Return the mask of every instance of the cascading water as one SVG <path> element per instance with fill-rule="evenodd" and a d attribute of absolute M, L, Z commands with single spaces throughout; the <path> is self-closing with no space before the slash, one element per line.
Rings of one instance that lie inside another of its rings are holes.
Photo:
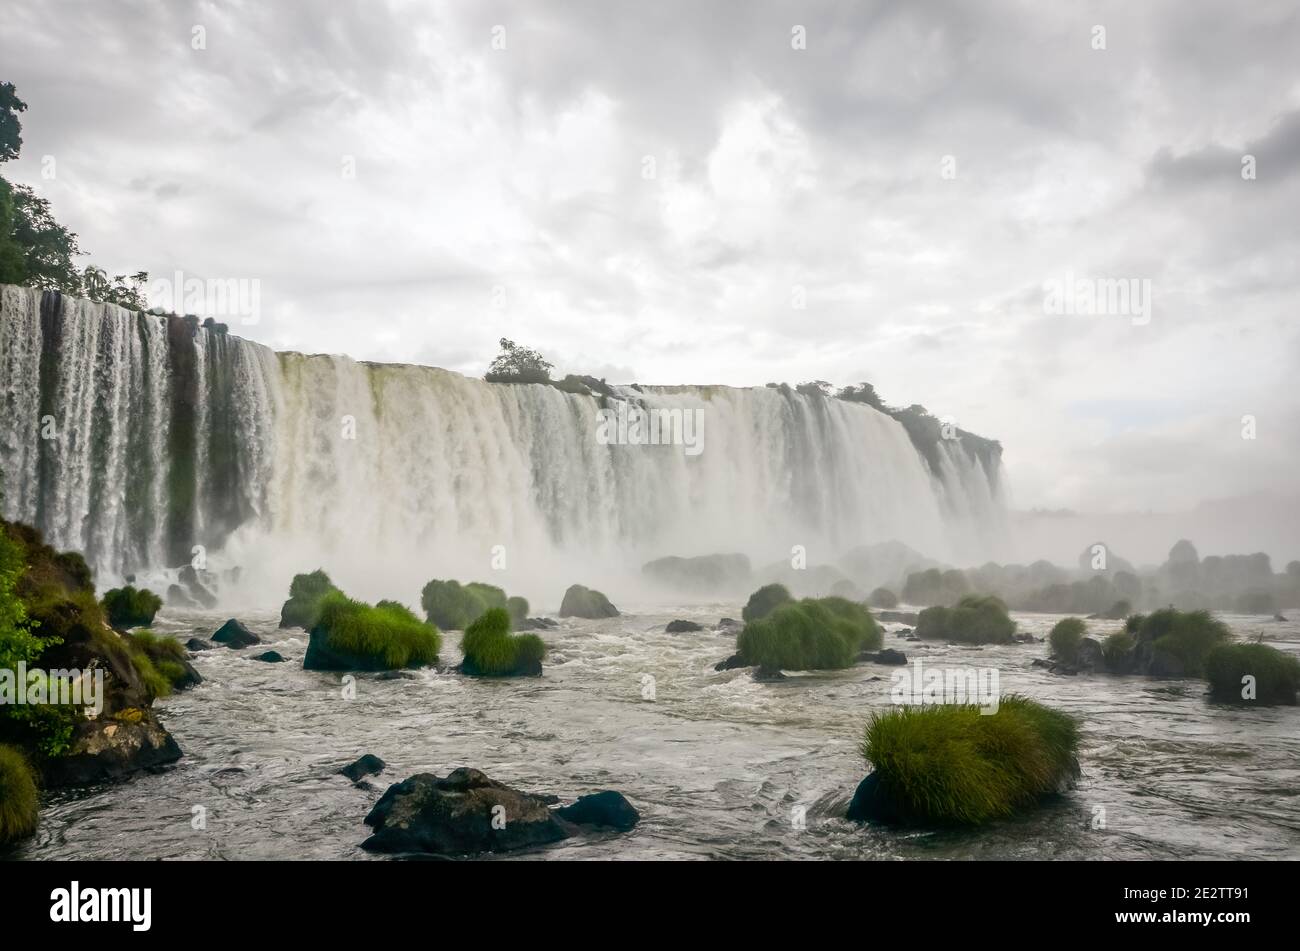
<path fill-rule="evenodd" d="M 937 558 L 984 558 L 1001 524 L 997 465 L 954 440 L 934 448 L 928 464 L 900 423 L 871 407 L 774 388 L 618 387 L 608 400 L 542 385 L 491 384 L 427 366 L 363 364 L 344 358 L 281 353 L 182 318 L 154 316 L 24 288 L 4 287 L 0 293 L 0 452 L 6 517 L 35 523 L 55 546 L 82 550 L 104 582 L 210 557 L 213 569 L 239 568 L 239 589 L 265 602 L 282 596 L 291 573 L 322 566 L 359 596 L 414 599 L 432 576 L 488 580 L 550 604 L 569 583 L 634 579 L 642 561 L 668 554 L 743 552 L 760 564 L 789 559 L 794 545 L 804 546 L 810 564 L 831 561 L 853 546 L 895 538 Z M 598 411 L 622 402 L 653 410 L 701 411 L 700 453 L 689 454 L 682 445 L 606 445 L 596 438 Z"/>

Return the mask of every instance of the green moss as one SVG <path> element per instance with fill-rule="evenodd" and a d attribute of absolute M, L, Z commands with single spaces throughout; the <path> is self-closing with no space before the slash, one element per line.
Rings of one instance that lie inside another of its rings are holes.
<path fill-rule="evenodd" d="M 318 619 L 320 605 L 325 596 L 338 591 L 327 574 L 319 569 L 310 573 L 296 575 L 291 582 L 289 598 L 282 607 L 280 627 L 302 627 L 309 630 L 315 626 Z"/>
<path fill-rule="evenodd" d="M 1205 610 L 1185 612 L 1170 608 L 1155 611 L 1143 618 L 1137 630 L 1137 641 L 1150 644 L 1155 651 L 1172 656 L 1180 662 L 1187 677 L 1198 677 L 1204 675 L 1206 658 L 1214 648 L 1230 641 L 1231 637 L 1228 627 Z"/>
<path fill-rule="evenodd" d="M 151 625 L 162 604 L 162 599 L 147 589 L 137 589 L 133 586 L 128 585 L 122 588 L 111 589 L 104 594 L 101 602 L 109 624 L 120 629 Z"/>
<path fill-rule="evenodd" d="M 882 792 L 894 805 L 902 821 L 924 825 L 976 825 L 1011 815 L 1045 795 L 1064 790 L 1077 775 L 1078 728 L 1072 717 L 1018 696 L 1004 698 L 995 714 L 981 714 L 978 706 L 954 705 L 909 706 L 875 714 L 867 727 L 862 752 L 878 774 Z"/>
<path fill-rule="evenodd" d="M 1008 643 L 1013 640 L 1016 628 L 1015 622 L 1010 618 L 1005 603 L 993 596 L 967 595 L 960 600 L 955 607 L 934 606 L 920 611 L 915 631 L 916 635 L 925 639 L 940 639 L 969 644 Z"/>
<path fill-rule="evenodd" d="M 310 633 L 330 656 L 354 661 L 358 669 L 399 669 L 436 663 L 441 643 L 439 631 L 433 626 L 423 622 L 405 606 L 393 601 L 383 601 L 373 606 L 349 598 L 340 591 L 332 590 L 319 600 L 317 620 Z"/>
<path fill-rule="evenodd" d="M 789 591 L 783 584 L 773 583 L 764 586 L 752 593 L 742 611 L 742 617 L 745 622 L 757 621 L 767 617 L 779 606 L 794 601 Z"/>
<path fill-rule="evenodd" d="M 128 648 L 132 660 L 140 674 L 150 699 L 165 697 L 189 682 L 188 659 L 184 648 L 178 640 L 146 630 L 138 630 L 129 635 Z"/>
<path fill-rule="evenodd" d="M 421 604 L 429 622 L 444 630 L 464 630 L 491 606 L 504 606 L 505 600 L 502 590 L 488 585 L 472 583 L 463 586 L 456 580 L 435 580 L 428 582 L 422 591 Z M 488 598 L 494 598 L 497 592 L 501 593 L 501 605 L 489 603 Z"/>
<path fill-rule="evenodd" d="M 510 614 L 502 607 L 493 607 L 486 611 L 466 628 L 462 640 L 462 649 L 465 655 L 462 668 L 465 673 L 482 676 L 508 676 L 540 673 L 540 664 L 545 654 L 545 643 L 535 634 L 512 635 Z"/>
<path fill-rule="evenodd" d="M 797 670 L 840 669 L 853 665 L 860 650 L 879 647 L 883 638 L 881 630 L 864 606 L 841 598 L 809 599 L 781 604 L 764 617 L 746 623 L 737 640 L 737 652 L 747 663 L 771 670 Z"/>
<path fill-rule="evenodd" d="M 0 745 L 0 846 L 5 846 L 29 835 L 35 830 L 38 821 L 39 797 L 34 773 L 21 751 L 12 746 Z"/>
<path fill-rule="evenodd" d="M 1227 703 L 1272 705 L 1276 704 L 1295 705 L 1300 687 L 1300 659 L 1263 644 L 1231 644 L 1217 646 L 1208 653 L 1205 663 L 1206 675 L 1211 687 L 1211 695 L 1214 700 Z M 1243 682 L 1246 677 L 1254 677 L 1253 696 L 1247 696 L 1247 685 Z"/>
<path fill-rule="evenodd" d="M 1087 633 L 1087 627 L 1082 619 L 1075 617 L 1069 617 L 1061 620 L 1054 625 L 1049 635 L 1049 642 L 1052 654 L 1061 660 L 1072 663 L 1076 658 L 1079 647 Z"/>

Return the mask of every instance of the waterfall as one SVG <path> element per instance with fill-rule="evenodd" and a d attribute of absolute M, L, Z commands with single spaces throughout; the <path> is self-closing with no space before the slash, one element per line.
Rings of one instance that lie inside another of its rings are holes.
<path fill-rule="evenodd" d="M 26 288 L 0 288 L 0 447 L 5 517 L 37 524 L 54 546 L 82 550 L 104 583 L 208 559 L 213 571 L 239 570 L 240 587 L 267 601 L 282 595 L 291 573 L 323 566 L 358 595 L 416 600 L 420 585 L 433 576 L 488 580 L 550 604 L 569 583 L 633 578 L 642 561 L 668 554 L 746 553 L 758 564 L 787 560 L 800 545 L 810 564 L 828 563 L 853 546 L 896 539 L 937 558 L 984 558 L 1003 518 L 996 466 L 953 440 L 926 459 L 897 420 L 868 406 L 770 387 L 615 387 L 608 398 L 549 386 L 490 384 L 441 369 L 274 352 L 189 318 L 156 316 Z M 693 412 L 702 425 L 698 455 L 679 445 L 606 444 L 596 438 L 598 412 L 623 404 L 645 411 Z"/>

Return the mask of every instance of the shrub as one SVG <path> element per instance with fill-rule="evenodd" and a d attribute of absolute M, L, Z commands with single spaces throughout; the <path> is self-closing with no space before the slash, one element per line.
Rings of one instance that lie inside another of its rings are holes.
<path fill-rule="evenodd" d="M 883 637 L 881 630 L 865 607 L 845 599 L 844 598 L 809 599 L 781 604 L 766 616 L 746 623 L 737 640 L 737 653 L 748 663 L 769 670 L 796 670 L 839 669 L 852 665 L 859 651 L 868 647 L 879 647 Z"/>
<path fill-rule="evenodd" d="M 868 601 L 874 607 L 887 610 L 896 608 L 899 602 L 898 596 L 890 589 L 883 587 L 879 587 L 871 592 Z"/>
<path fill-rule="evenodd" d="M 961 599 L 955 607 L 934 606 L 920 611 L 915 629 L 916 635 L 924 639 L 942 639 L 969 644 L 1008 643 L 1013 640 L 1016 628 L 1015 622 L 1009 617 L 1006 606 L 1000 599 L 993 596 L 968 595 Z"/>
<path fill-rule="evenodd" d="M 464 657 L 462 669 L 467 674 L 483 676 L 503 676 L 541 674 L 541 660 L 545 654 L 545 643 L 535 634 L 512 635 L 510 615 L 506 609 L 493 606 L 467 627 L 462 638 Z"/>
<path fill-rule="evenodd" d="M 434 579 L 422 589 L 421 603 L 429 622 L 444 630 L 464 630 L 490 607 L 505 606 L 506 598 L 502 589 L 479 583 L 471 583 L 463 586 L 456 580 L 443 581 Z"/>
<path fill-rule="evenodd" d="M 386 670 L 421 666 L 437 662 L 441 639 L 437 628 L 423 622 L 405 606 L 392 601 L 382 601 L 373 606 L 354 600 L 336 590 L 328 593 L 319 602 L 318 619 L 311 631 L 311 641 L 303 667 L 310 669 Z"/>
<path fill-rule="evenodd" d="M 752 593 L 742 611 L 742 617 L 745 622 L 756 621 L 768 616 L 779 606 L 793 601 L 791 594 L 783 584 L 773 583 L 764 586 Z"/>
<path fill-rule="evenodd" d="M 553 364 L 545 360 L 539 352 L 523 346 L 505 338 L 501 338 L 499 343 L 503 351 L 494 358 L 484 378 L 488 382 L 537 383 L 549 383 Z"/>
<path fill-rule="evenodd" d="M 907 706 L 875 714 L 866 729 L 862 752 L 874 768 L 880 795 L 891 804 L 891 811 L 899 821 L 925 825 L 974 825 L 1009 816 L 1047 794 L 1063 791 L 1078 776 L 1078 729 L 1072 717 L 1021 697 L 1004 697 L 996 713 L 984 716 L 976 705 Z"/>
<path fill-rule="evenodd" d="M 1136 635 L 1139 645 L 1148 645 L 1152 651 L 1175 658 L 1186 676 L 1199 677 L 1204 673 L 1206 658 L 1212 649 L 1229 641 L 1231 637 L 1228 627 L 1204 610 L 1185 612 L 1170 608 L 1155 611 L 1141 619 Z"/>
<path fill-rule="evenodd" d="M 1060 659 L 1067 662 L 1074 662 L 1079 647 L 1087 633 L 1086 625 L 1083 620 L 1075 617 L 1063 619 L 1055 624 L 1049 634 L 1049 643 L 1053 654 Z"/>
<path fill-rule="evenodd" d="M 1212 698 L 1221 702 L 1295 705 L 1300 687 L 1300 660 L 1267 645 L 1255 643 L 1219 645 L 1210 651 L 1205 662 L 1206 676 L 1210 684 Z M 1254 697 L 1245 697 L 1246 688 L 1243 679 L 1248 676 L 1254 677 Z"/>
<path fill-rule="evenodd" d="M 137 589 L 133 586 L 129 585 L 122 588 L 112 589 L 105 593 L 101 602 L 109 624 L 120 629 L 151 625 L 162 604 L 162 599 L 147 589 Z"/>
<path fill-rule="evenodd" d="M 321 601 L 325 596 L 338 590 L 324 571 L 319 569 L 310 573 L 296 575 L 291 582 L 289 598 L 282 607 L 280 627 L 302 627 L 309 630 L 316 625 Z"/>
<path fill-rule="evenodd" d="M 38 819 L 39 800 L 35 776 L 22 752 L 13 746 L 0 745 L 0 846 L 5 846 L 29 835 L 35 830 Z"/>

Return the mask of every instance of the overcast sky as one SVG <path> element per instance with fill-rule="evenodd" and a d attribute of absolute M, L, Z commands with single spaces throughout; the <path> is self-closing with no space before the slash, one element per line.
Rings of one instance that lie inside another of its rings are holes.
<path fill-rule="evenodd" d="M 231 330 L 279 348 L 425 363 L 481 375 L 503 334 L 540 348 L 563 370 L 653 384 L 872 381 L 889 403 L 917 403 L 1002 442 L 1015 506 L 1105 511 L 1168 510 L 1259 492 L 1294 493 L 1300 464 L 1300 24 L 1294 3 L 760 3 L 216 3 L 5 0 L 0 71 L 26 101 L 23 156 L 3 174 L 41 189 L 96 262 L 112 270 L 261 280 L 261 322 Z M 1150 281 L 1150 317 L 1046 313 L 1045 286 L 1064 277 Z M 1241 438 L 1244 415 L 1256 417 L 1256 440 Z M 1255 179 L 1243 178 L 1242 156 L 1255 156 Z M 54 179 L 42 179 L 42 157 L 53 156 Z"/>

